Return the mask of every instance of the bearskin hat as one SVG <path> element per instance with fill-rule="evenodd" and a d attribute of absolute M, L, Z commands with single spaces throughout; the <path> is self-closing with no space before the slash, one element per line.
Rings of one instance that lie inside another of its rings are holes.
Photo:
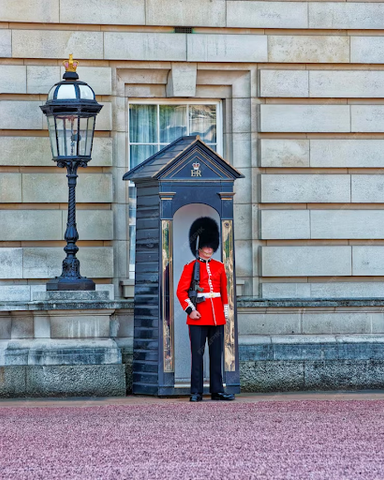
<path fill-rule="evenodd" d="M 216 252 L 219 246 L 219 228 L 217 222 L 213 218 L 209 217 L 200 217 L 193 222 L 190 228 L 189 235 L 189 242 L 191 251 L 194 256 L 196 255 L 196 245 L 197 237 L 199 237 L 199 241 L 198 248 L 206 247 L 210 247 Z"/>

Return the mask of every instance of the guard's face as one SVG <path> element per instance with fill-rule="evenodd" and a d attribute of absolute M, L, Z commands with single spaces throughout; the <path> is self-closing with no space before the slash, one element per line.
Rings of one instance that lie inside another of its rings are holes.
<path fill-rule="evenodd" d="M 210 247 L 203 247 L 199 249 L 199 256 L 203 259 L 209 259 L 213 254 L 213 249 Z"/>

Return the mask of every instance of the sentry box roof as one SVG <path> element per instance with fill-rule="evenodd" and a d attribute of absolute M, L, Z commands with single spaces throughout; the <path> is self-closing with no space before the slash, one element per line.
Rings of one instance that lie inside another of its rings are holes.
<path fill-rule="evenodd" d="M 238 178 L 243 178 L 243 175 L 201 140 L 199 135 L 194 136 L 184 136 L 179 138 L 129 171 L 123 176 L 123 180 L 130 180 L 136 183 L 141 181 L 156 180 L 178 181 L 182 180 L 189 181 L 221 181 L 225 180 L 232 181 Z"/>

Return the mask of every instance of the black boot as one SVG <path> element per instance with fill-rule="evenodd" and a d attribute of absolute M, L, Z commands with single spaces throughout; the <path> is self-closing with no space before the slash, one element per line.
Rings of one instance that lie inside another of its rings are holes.
<path fill-rule="evenodd" d="M 198 402 L 202 401 L 202 395 L 198 393 L 193 393 L 195 394 L 191 394 L 190 398 L 190 402 Z"/>
<path fill-rule="evenodd" d="M 212 393 L 211 395 L 211 399 L 214 400 L 232 401 L 235 399 L 235 395 L 234 394 L 220 393 Z"/>

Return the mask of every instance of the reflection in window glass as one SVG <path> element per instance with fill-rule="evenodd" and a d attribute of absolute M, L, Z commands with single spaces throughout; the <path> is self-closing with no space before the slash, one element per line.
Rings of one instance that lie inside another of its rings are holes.
<path fill-rule="evenodd" d="M 130 167 L 132 168 L 136 166 L 151 156 L 158 151 L 158 149 L 157 145 L 130 145 L 130 155 L 131 163 Z"/>
<path fill-rule="evenodd" d="M 160 127 L 160 142 L 166 144 L 170 143 L 180 137 L 186 135 L 187 131 L 186 112 L 186 105 L 159 105 Z"/>
<path fill-rule="evenodd" d="M 191 105 L 189 109 L 190 133 L 191 135 L 195 135 L 199 134 L 202 140 L 206 143 L 216 143 L 216 105 Z"/>
<path fill-rule="evenodd" d="M 181 136 L 190 135 L 200 135 L 202 140 L 209 145 L 213 149 L 217 151 L 217 104 L 206 104 L 187 103 L 183 104 L 130 104 L 129 109 L 129 124 L 130 168 L 134 167 L 165 146 Z"/>

